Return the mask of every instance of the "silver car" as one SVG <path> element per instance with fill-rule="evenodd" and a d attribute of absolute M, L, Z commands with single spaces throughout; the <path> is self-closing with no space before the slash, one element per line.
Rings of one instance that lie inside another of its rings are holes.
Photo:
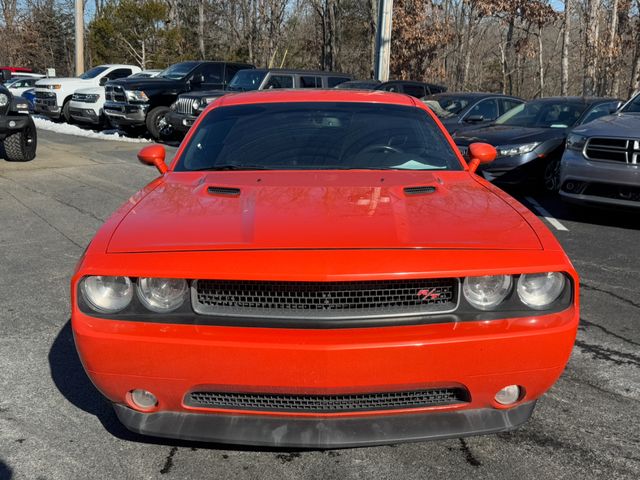
<path fill-rule="evenodd" d="M 615 114 L 603 117 L 573 130 L 568 136 L 565 152 L 561 160 L 560 175 L 560 195 L 565 199 L 573 202 L 634 207 L 640 207 L 640 92 L 618 110 Z"/>

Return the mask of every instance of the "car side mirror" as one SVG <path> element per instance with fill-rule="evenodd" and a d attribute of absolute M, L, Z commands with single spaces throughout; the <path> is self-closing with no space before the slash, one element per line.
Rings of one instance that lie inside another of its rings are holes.
<path fill-rule="evenodd" d="M 161 175 L 165 173 L 168 169 L 165 163 L 165 158 L 166 152 L 164 146 L 160 145 L 150 145 L 140 150 L 138 154 L 138 158 L 141 163 L 148 165 L 152 165 L 157 168 Z"/>
<path fill-rule="evenodd" d="M 99 85 L 102 86 L 106 85 L 106 84 L 109 80 L 109 78 L 105 76 L 106 77 L 102 77 L 99 81 Z"/>
<path fill-rule="evenodd" d="M 0 83 L 3 83 L 11 78 L 11 72 L 7 70 L 0 70 Z"/>
<path fill-rule="evenodd" d="M 471 115 L 467 117 L 466 116 L 465 122 L 468 123 L 476 123 L 484 121 L 484 116 L 482 115 Z"/>
<path fill-rule="evenodd" d="M 497 157 L 497 152 L 494 146 L 486 143 L 474 143 L 468 146 L 468 156 L 470 159 L 469 170 L 472 174 L 476 171 L 480 164 L 486 164 L 492 162 Z"/>

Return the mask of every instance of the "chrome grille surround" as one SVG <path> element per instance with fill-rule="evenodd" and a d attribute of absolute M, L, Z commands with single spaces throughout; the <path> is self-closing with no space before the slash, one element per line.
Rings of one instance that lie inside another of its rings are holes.
<path fill-rule="evenodd" d="M 184 399 L 184 404 L 189 407 L 200 408 L 301 413 L 333 413 L 367 411 L 413 409 L 466 403 L 470 401 L 468 391 L 463 388 L 437 388 L 421 390 L 374 393 L 362 393 L 327 395 L 312 395 L 273 393 L 250 393 L 199 391 L 189 392 Z"/>
<path fill-rule="evenodd" d="M 191 283 L 191 296 L 193 309 L 198 314 L 236 317 L 279 318 L 309 320 L 340 320 L 429 315 L 449 313 L 457 309 L 460 296 L 460 282 L 458 278 L 420 279 L 338 282 L 304 282 L 196 280 Z"/>
<path fill-rule="evenodd" d="M 196 115 L 196 110 L 194 107 L 195 103 L 200 101 L 202 99 L 183 96 L 179 96 L 174 105 L 174 109 L 177 113 L 189 115 Z"/>
<path fill-rule="evenodd" d="M 640 164 L 640 140 L 636 139 L 599 137 L 594 137 L 587 140 L 582 154 L 589 160 L 633 164 L 633 165 Z"/>
<path fill-rule="evenodd" d="M 123 87 L 116 85 L 105 85 L 105 100 L 113 102 L 122 102 L 127 103 L 127 98 L 125 93 Z"/>

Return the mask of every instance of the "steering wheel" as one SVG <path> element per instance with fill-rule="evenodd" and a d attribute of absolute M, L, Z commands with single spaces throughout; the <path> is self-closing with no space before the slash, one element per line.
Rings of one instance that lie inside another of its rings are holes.
<path fill-rule="evenodd" d="M 361 154 L 365 153 L 388 152 L 402 154 L 405 152 L 400 149 L 386 144 L 373 144 L 375 145 L 370 145 L 364 148 L 360 153 Z"/>

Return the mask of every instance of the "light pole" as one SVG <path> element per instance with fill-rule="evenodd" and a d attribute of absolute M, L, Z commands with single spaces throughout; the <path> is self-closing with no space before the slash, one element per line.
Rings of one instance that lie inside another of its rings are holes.
<path fill-rule="evenodd" d="M 389 79 L 391 39 L 392 27 L 393 0 L 379 0 L 378 5 L 378 22 L 376 30 L 376 49 L 374 70 L 376 79 L 384 82 Z"/>
<path fill-rule="evenodd" d="M 75 74 L 78 76 L 84 73 L 84 5 L 83 0 L 75 0 Z"/>

